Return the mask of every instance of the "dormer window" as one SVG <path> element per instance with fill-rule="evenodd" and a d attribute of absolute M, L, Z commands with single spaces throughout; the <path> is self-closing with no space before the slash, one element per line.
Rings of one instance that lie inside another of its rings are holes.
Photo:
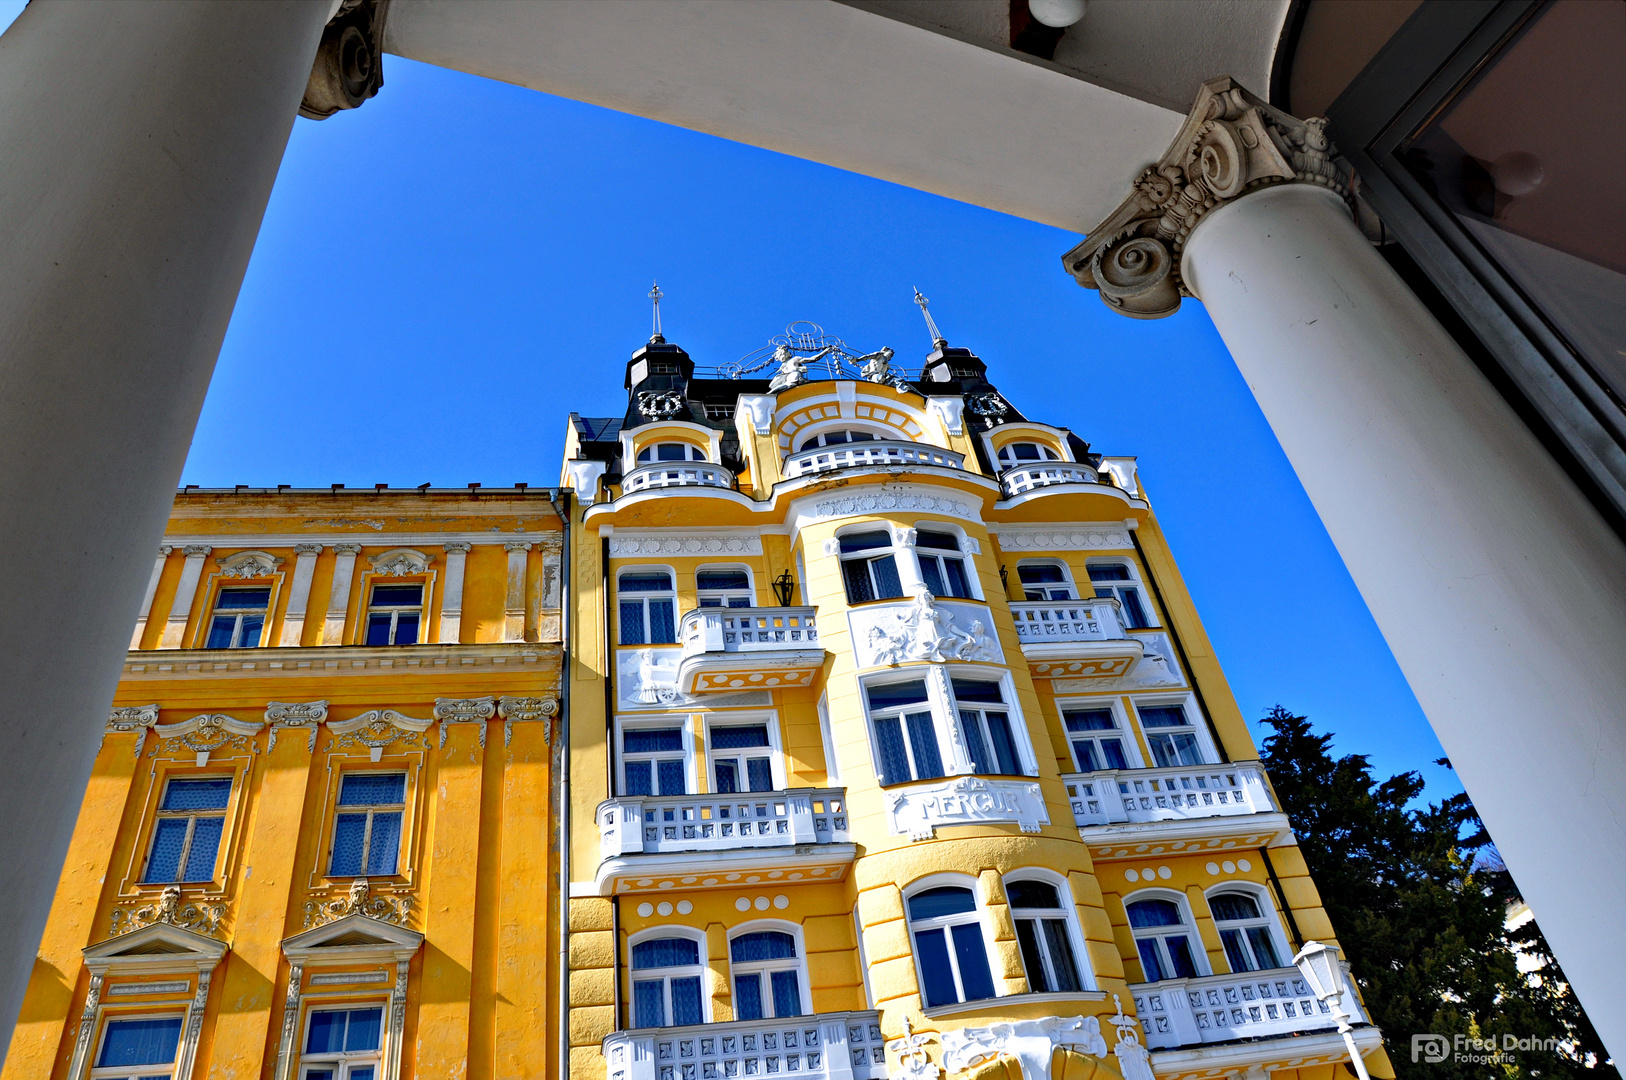
<path fill-rule="evenodd" d="M 691 444 L 678 442 L 664 442 L 644 447 L 637 455 L 637 461 L 641 464 L 660 462 L 689 461 L 707 461 L 706 454 L 698 447 Z"/>
<path fill-rule="evenodd" d="M 998 450 L 998 459 L 1002 470 L 1033 462 L 1060 460 L 1059 455 L 1051 447 L 1035 442 L 1011 442 L 1004 445 Z"/>

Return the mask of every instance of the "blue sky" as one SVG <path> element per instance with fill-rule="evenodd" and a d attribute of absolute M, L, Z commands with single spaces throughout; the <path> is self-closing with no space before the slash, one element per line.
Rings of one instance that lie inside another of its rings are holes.
<path fill-rule="evenodd" d="M 620 415 L 623 363 L 649 334 L 649 284 L 660 281 L 666 335 L 705 365 L 735 361 L 798 318 L 816 322 L 864 352 L 890 344 L 912 366 L 930 347 L 911 289 L 921 288 L 949 341 L 981 354 L 996 385 L 1031 417 L 1070 427 L 1101 453 L 1139 456 L 1143 479 L 1243 710 L 1254 721 L 1278 701 L 1336 733 L 1340 751 L 1370 753 L 1379 772 L 1422 770 L 1434 799 L 1459 789 L 1425 720 L 1297 480 L 1200 304 L 1154 323 L 1119 318 L 1064 273 L 1059 259 L 1076 235 L 820 165 L 391 56 L 382 93 L 360 109 L 320 123 L 297 120 L 191 450 L 182 483 L 318 486 L 556 483 L 567 413 Z M 0 0 L 0 27 L 21 5 Z"/>

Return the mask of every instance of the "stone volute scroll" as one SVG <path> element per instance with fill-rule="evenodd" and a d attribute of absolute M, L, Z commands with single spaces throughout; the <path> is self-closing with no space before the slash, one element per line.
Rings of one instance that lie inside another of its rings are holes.
<path fill-rule="evenodd" d="M 265 722 L 269 725 L 268 750 L 274 750 L 279 732 L 291 728 L 305 729 L 307 736 L 307 752 L 314 752 L 319 726 L 327 719 L 329 703 L 325 700 L 299 703 L 269 701 L 265 711 Z"/>
<path fill-rule="evenodd" d="M 449 725 L 453 723 L 474 723 L 479 725 L 478 732 L 479 746 L 484 749 L 486 742 L 486 725 L 496 714 L 496 698 L 486 697 L 464 699 L 436 698 L 433 709 L 433 718 L 441 723 L 437 748 L 444 749 L 448 734 Z"/>
<path fill-rule="evenodd" d="M 1192 231 L 1207 213 L 1253 191 L 1281 183 L 1307 183 L 1327 187 L 1350 202 L 1348 170 L 1333 161 L 1334 150 L 1325 133 L 1326 119 L 1299 120 L 1275 109 L 1225 76 L 1204 84 L 1183 127 L 1162 158 L 1142 171 L 1127 199 L 1062 260 L 1081 286 L 1098 290 L 1108 307 L 1134 318 L 1160 318 L 1175 313 L 1183 297 L 1194 295 L 1183 280 L 1179 262 Z"/>

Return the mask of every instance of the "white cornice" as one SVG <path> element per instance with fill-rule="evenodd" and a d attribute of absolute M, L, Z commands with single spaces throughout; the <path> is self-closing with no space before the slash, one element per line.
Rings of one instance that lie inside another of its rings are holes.
<path fill-rule="evenodd" d="M 1134 548 L 1130 530 L 1123 521 L 1066 523 L 1049 525 L 1019 525 L 1003 523 L 990 524 L 989 529 L 997 538 L 1003 550 L 1009 552 L 1033 551 L 1116 550 Z"/>
<path fill-rule="evenodd" d="M 1284 813 L 1267 812 L 1253 814 L 1132 823 L 1079 826 L 1080 836 L 1091 849 L 1096 861 L 1141 859 L 1157 856 L 1212 854 L 1229 850 L 1243 850 L 1256 847 L 1281 847 L 1297 844 L 1289 820 Z M 1126 848 L 1123 854 L 1106 854 L 1109 847 Z"/>
<path fill-rule="evenodd" d="M 1150 1052 L 1150 1062 L 1157 1080 L 1177 1080 L 1189 1077 L 1214 1077 L 1235 1075 L 1250 1066 L 1287 1062 L 1292 1066 L 1335 1063 L 1347 1059 L 1347 1049 L 1340 1034 L 1331 1030 L 1293 1036 Z M 1382 1032 L 1376 1027 L 1358 1026 L 1351 1032 L 1364 1057 L 1382 1045 Z"/>
<path fill-rule="evenodd" d="M 225 650 L 145 650 L 128 652 L 123 677 L 127 680 L 172 680 L 178 678 L 244 678 L 375 676 L 441 675 L 475 668 L 487 673 L 494 669 L 541 670 L 535 666 L 555 660 L 560 653 L 560 644 L 519 642 L 470 645 L 426 645 L 381 647 L 331 646 Z"/>
<path fill-rule="evenodd" d="M 322 544 L 359 543 L 367 547 L 395 548 L 439 547 L 449 542 L 464 542 L 472 544 L 498 544 L 515 541 L 527 541 L 555 546 L 562 544 L 562 532 L 558 530 L 505 530 L 425 532 L 404 533 L 398 532 L 326 531 L 314 530 L 296 533 L 265 533 L 186 535 L 165 536 L 164 543 L 172 547 L 211 546 L 218 551 L 235 551 L 243 549 L 291 548 L 298 544 Z"/>

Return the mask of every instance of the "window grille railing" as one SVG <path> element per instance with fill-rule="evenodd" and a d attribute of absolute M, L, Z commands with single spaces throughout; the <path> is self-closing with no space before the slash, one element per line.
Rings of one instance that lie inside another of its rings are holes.
<path fill-rule="evenodd" d="M 685 655 L 710 652 L 750 652 L 819 647 L 814 607 L 775 607 L 771 608 L 699 608 L 686 613 L 681 622 L 679 638 Z"/>
<path fill-rule="evenodd" d="M 1170 980 L 1129 986 L 1137 1014 L 1146 1030 L 1148 1048 L 1159 1049 L 1331 1030 L 1337 1026 L 1329 1008 L 1318 1000 L 1295 968 L 1285 968 L 1254 972 Z M 1346 990 L 1342 1003 L 1354 1023 L 1364 1023 L 1366 1019 L 1353 993 Z"/>
<path fill-rule="evenodd" d="M 803 1017 L 613 1032 L 601 1045 L 609 1080 L 728 1080 L 777 1075 L 802 1080 L 884 1080 L 888 1074 L 877 1011 L 821 1014 Z"/>
<path fill-rule="evenodd" d="M 964 455 L 926 444 L 877 440 L 810 449 L 791 454 L 785 459 L 784 474 L 787 479 L 850 468 L 884 466 L 926 466 L 963 471 Z"/>
<path fill-rule="evenodd" d="M 848 842 L 848 821 L 844 789 L 796 789 L 784 791 L 701 795 L 624 797 L 605 801 L 596 809 L 601 833 L 601 859 L 631 854 L 715 851 Z"/>
<path fill-rule="evenodd" d="M 1272 812 L 1277 809 L 1265 783 L 1263 771 L 1257 763 L 1231 764 L 1106 771 L 1062 775 L 1078 826 L 1196 819 Z"/>

